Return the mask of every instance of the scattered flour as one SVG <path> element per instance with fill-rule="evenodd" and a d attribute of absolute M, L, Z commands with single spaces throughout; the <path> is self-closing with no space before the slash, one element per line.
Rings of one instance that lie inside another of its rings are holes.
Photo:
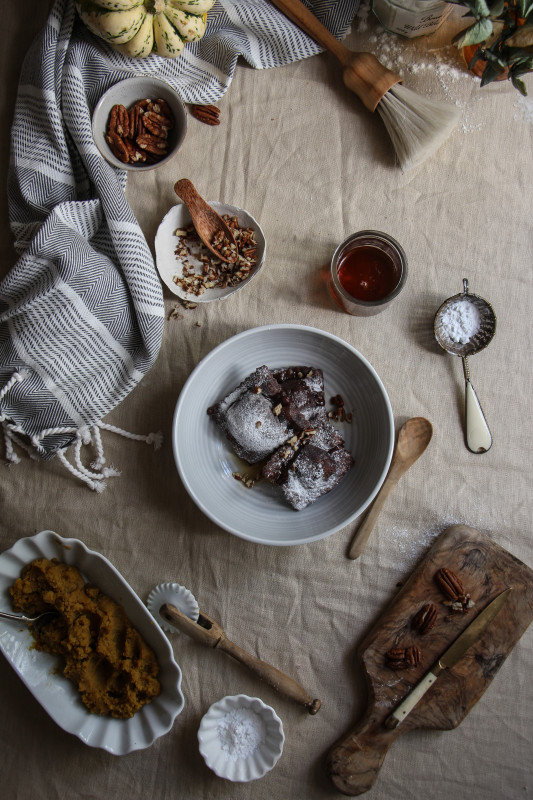
<path fill-rule="evenodd" d="M 482 93 L 471 94 L 471 88 L 479 88 L 479 79 L 466 69 L 461 55 L 455 46 L 451 44 L 430 50 L 424 54 L 420 52 L 415 40 L 409 40 L 388 32 L 382 27 L 372 13 L 369 0 L 363 0 L 358 10 L 353 29 L 357 33 L 370 34 L 365 36 L 365 42 L 383 65 L 407 78 L 410 74 L 414 77 L 429 74 L 436 78 L 437 93 L 439 98 L 456 105 L 462 111 L 462 119 L 458 129 L 464 133 L 471 133 L 480 130 L 484 123 L 477 118 L 477 104 L 484 98 Z M 463 88 L 467 90 L 465 102 L 460 99 Z"/>
<path fill-rule="evenodd" d="M 221 748 L 224 753 L 226 760 L 236 761 L 248 757 L 265 741 L 266 727 L 262 718 L 254 710 L 247 708 L 236 708 L 225 714 L 220 721 L 217 727 L 217 734 L 220 742 Z"/>
<path fill-rule="evenodd" d="M 526 122 L 533 124 L 533 97 L 529 95 L 525 97 L 519 94 L 516 103 L 517 112 L 514 116 L 515 120 L 521 119 Z"/>

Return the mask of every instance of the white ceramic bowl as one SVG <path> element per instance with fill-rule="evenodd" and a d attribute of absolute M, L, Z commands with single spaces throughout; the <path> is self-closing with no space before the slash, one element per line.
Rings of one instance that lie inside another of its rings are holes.
<path fill-rule="evenodd" d="M 226 298 L 247 286 L 258 273 L 264 262 L 266 251 L 266 242 L 264 234 L 258 222 L 246 210 L 230 205 L 214 201 L 208 201 L 209 205 L 221 216 L 227 214 L 237 217 L 242 228 L 250 227 L 255 231 L 256 247 L 256 263 L 246 279 L 235 286 L 224 288 L 209 288 L 200 296 L 185 292 L 173 280 L 175 276 L 182 276 L 183 270 L 183 260 L 174 254 L 178 241 L 175 231 L 191 224 L 191 217 L 186 205 L 181 203 L 172 207 L 164 217 L 158 229 L 155 240 L 156 265 L 161 279 L 173 294 L 185 300 L 197 303 L 204 303 Z"/>
<path fill-rule="evenodd" d="M 34 536 L 18 540 L 14 546 L 0 555 L 0 609 L 12 612 L 9 588 L 18 577 L 24 566 L 37 558 L 54 558 L 77 567 L 84 577 L 121 605 L 132 623 L 155 652 L 160 666 L 159 678 L 161 685 L 161 694 L 144 706 L 130 719 L 122 720 L 90 713 L 81 701 L 76 686 L 58 671 L 61 659 L 48 653 L 37 651 L 33 646 L 34 641 L 26 624 L 3 619 L 0 626 L 0 650 L 35 698 L 59 726 L 91 747 L 101 748 L 115 755 L 122 755 L 148 747 L 158 738 L 168 732 L 185 704 L 181 688 L 181 670 L 175 661 L 169 642 L 143 603 L 120 574 L 105 557 L 89 549 L 79 540 L 61 537 L 52 531 L 43 531 Z"/>
<path fill-rule="evenodd" d="M 283 752 L 284 734 L 281 720 L 272 708 L 266 705 L 260 699 L 241 694 L 233 696 L 227 696 L 212 705 L 202 719 L 198 732 L 199 749 L 208 767 L 220 777 L 236 782 L 247 782 L 260 778 L 274 767 Z M 263 740 L 256 749 L 245 757 L 233 757 L 227 746 L 222 743 L 219 733 L 219 726 L 227 715 L 242 709 L 257 714 L 263 734 Z"/>
<path fill-rule="evenodd" d="M 93 138 L 98 149 L 102 155 L 110 164 L 121 169 L 131 171 L 148 171 L 159 167 L 169 162 L 179 150 L 185 138 L 187 127 L 187 113 L 183 102 L 178 94 L 166 81 L 151 76 L 135 76 L 115 84 L 105 92 L 98 102 L 94 110 L 92 118 L 92 128 Z M 168 135 L 169 147 L 167 155 L 153 164 L 144 164 L 140 162 L 125 164 L 114 156 L 105 138 L 110 112 L 115 104 L 121 104 L 128 108 L 136 102 L 146 98 L 154 100 L 160 98 L 168 103 L 173 113 L 174 119 L 174 126 Z"/>
<path fill-rule="evenodd" d="M 394 443 L 394 424 L 391 405 L 382 381 L 368 361 L 349 344 L 332 334 L 311 327 L 281 324 L 250 329 L 227 340 L 210 352 L 191 373 L 178 398 L 173 421 L 173 446 L 175 459 L 181 480 L 198 507 L 213 521 L 226 530 L 246 540 L 269 545 L 293 545 L 315 541 L 331 534 L 355 520 L 373 500 L 388 471 Z M 278 487 L 261 480 L 249 490 L 233 477 L 233 472 L 242 472 L 243 464 L 235 455 L 225 437 L 205 410 L 218 401 L 260 365 L 276 368 L 297 365 L 323 369 L 327 402 L 336 394 L 343 395 L 346 411 L 353 411 L 353 423 L 336 424 L 356 462 L 337 487 L 301 511 L 294 511 L 283 499 Z"/>

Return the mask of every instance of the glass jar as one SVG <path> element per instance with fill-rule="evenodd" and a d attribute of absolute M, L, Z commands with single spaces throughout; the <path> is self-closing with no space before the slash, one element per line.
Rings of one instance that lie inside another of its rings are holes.
<path fill-rule="evenodd" d="M 380 313 L 398 296 L 405 284 L 407 276 L 407 259 L 404 251 L 397 241 L 387 234 L 380 231 L 365 230 L 351 235 L 336 248 L 331 261 L 330 270 L 330 290 L 335 300 L 344 311 L 355 316 L 370 316 Z"/>
<path fill-rule="evenodd" d="M 432 33 L 442 24 L 450 12 L 452 5 L 442 0 L 372 0 L 372 6 L 374 14 L 386 30 L 411 38 Z"/>

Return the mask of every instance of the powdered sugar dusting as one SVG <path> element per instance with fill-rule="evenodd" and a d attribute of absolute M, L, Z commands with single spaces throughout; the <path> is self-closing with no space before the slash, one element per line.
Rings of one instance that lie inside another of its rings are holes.
<path fill-rule="evenodd" d="M 514 120 L 522 120 L 533 125 L 533 97 L 529 95 L 527 96 L 518 95 L 518 97 L 515 105 L 517 110 L 514 116 Z"/>

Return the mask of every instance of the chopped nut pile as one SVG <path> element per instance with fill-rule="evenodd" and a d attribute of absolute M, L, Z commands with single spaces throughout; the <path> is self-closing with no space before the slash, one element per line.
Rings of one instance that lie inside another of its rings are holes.
<path fill-rule="evenodd" d="M 223 215 L 224 220 L 232 231 L 238 248 L 238 256 L 234 262 L 225 262 L 213 255 L 200 240 L 192 224 L 183 229 L 178 229 L 175 233 L 179 240 L 174 254 L 182 262 L 182 274 L 173 276 L 173 281 L 186 293 L 200 297 L 209 288 L 224 288 L 236 286 L 247 278 L 257 262 L 255 232 L 252 228 L 240 228 L 237 216 Z M 225 242 L 221 241 L 213 244 L 224 255 Z"/>

